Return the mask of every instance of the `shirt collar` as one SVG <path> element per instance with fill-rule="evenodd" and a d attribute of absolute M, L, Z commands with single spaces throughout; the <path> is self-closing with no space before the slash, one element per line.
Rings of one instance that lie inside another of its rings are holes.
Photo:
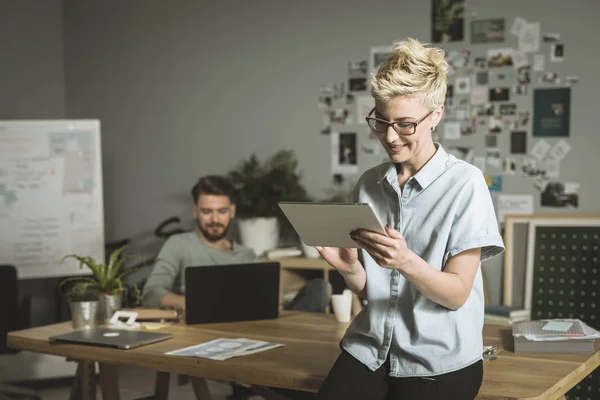
<path fill-rule="evenodd" d="M 443 148 L 440 143 L 435 142 L 436 151 L 432 158 L 412 177 L 418 182 L 422 189 L 425 189 L 439 175 L 442 168 L 445 164 L 449 156 L 447 152 Z M 392 185 L 395 180 L 397 183 L 397 171 L 394 163 L 390 161 L 388 168 L 383 173 L 378 182 L 380 183 L 385 180 Z"/>

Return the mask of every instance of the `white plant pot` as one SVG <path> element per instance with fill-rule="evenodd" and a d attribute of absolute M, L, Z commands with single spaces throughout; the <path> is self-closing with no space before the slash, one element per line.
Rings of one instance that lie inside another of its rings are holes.
<path fill-rule="evenodd" d="M 238 222 L 241 244 L 250 248 L 254 251 L 257 256 L 262 256 L 265 251 L 271 250 L 277 248 L 279 237 L 279 225 L 276 217 L 262 217 L 258 218 L 240 219 Z"/>

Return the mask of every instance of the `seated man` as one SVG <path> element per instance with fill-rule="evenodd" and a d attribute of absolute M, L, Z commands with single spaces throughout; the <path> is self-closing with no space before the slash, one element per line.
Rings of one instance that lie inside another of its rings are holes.
<path fill-rule="evenodd" d="M 217 265 L 250 263 L 258 261 L 253 250 L 226 238 L 226 234 L 235 215 L 234 186 L 226 179 L 219 176 L 204 176 L 198 180 L 191 191 L 193 199 L 192 214 L 196 224 L 195 231 L 171 235 L 164 244 L 156 259 L 155 265 L 144 286 L 142 297 L 142 304 L 147 307 L 170 307 L 185 311 L 185 294 L 184 269 L 189 266 Z M 324 312 L 330 300 L 332 290 L 330 284 L 322 279 L 314 279 L 307 283 L 297 294 L 288 308 L 301 311 Z M 254 394 L 251 389 L 238 385 L 233 385 L 234 394 L 229 399 L 244 399 Z"/>
<path fill-rule="evenodd" d="M 219 176 L 206 176 L 199 179 L 192 189 L 193 202 L 192 214 L 197 226 L 194 231 L 173 235 L 166 241 L 158 255 L 153 269 L 144 286 L 142 297 L 142 304 L 147 307 L 170 307 L 185 311 L 185 294 L 184 269 L 189 266 L 217 265 L 249 263 L 259 261 L 252 250 L 226 238 L 227 231 L 235 215 L 234 186 L 226 179 Z M 305 285 L 291 303 L 290 309 L 303 311 L 324 312 L 329 302 L 331 294 L 331 285 L 322 279 L 315 279 Z"/>

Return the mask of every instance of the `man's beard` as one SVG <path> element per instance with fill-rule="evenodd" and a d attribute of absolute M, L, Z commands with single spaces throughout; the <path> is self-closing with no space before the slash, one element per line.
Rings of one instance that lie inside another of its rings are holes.
<path fill-rule="evenodd" d="M 216 242 L 224 238 L 228 231 L 230 224 L 225 225 L 218 223 L 213 223 L 206 225 L 206 230 L 202 225 L 197 219 L 196 224 L 198 228 L 205 238 L 210 242 Z M 213 227 L 223 227 L 221 234 L 215 235 L 211 234 L 209 229 Z"/>

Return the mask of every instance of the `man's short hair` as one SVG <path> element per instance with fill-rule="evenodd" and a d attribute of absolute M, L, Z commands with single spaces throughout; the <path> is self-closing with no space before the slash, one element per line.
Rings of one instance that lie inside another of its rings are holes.
<path fill-rule="evenodd" d="M 233 184 L 225 177 L 214 175 L 208 175 L 200 178 L 194 186 L 191 191 L 194 203 L 196 204 L 201 194 L 226 196 L 233 202 L 234 191 L 235 191 Z"/>

